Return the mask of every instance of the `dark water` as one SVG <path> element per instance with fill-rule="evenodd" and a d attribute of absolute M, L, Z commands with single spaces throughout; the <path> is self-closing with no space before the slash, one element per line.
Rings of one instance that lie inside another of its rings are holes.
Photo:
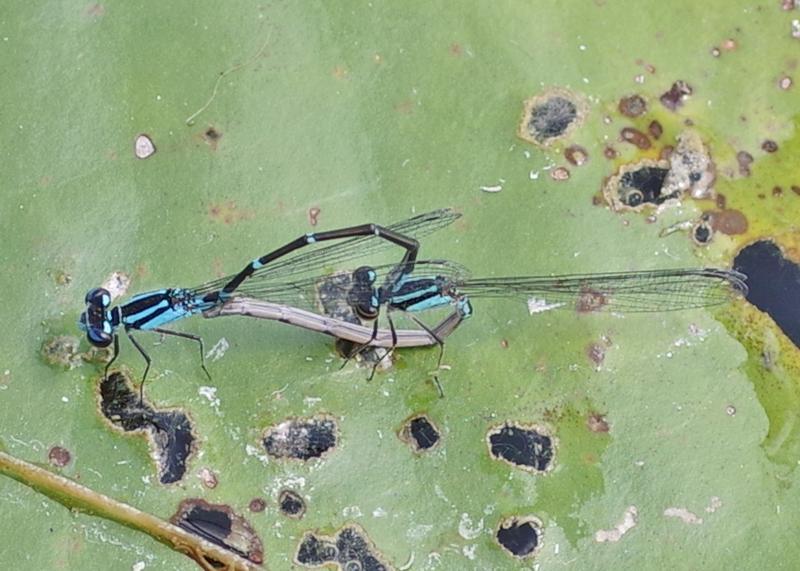
<path fill-rule="evenodd" d="M 741 250 L 734 260 L 734 269 L 748 275 L 747 283 L 749 288 L 747 300 L 772 318 L 796 346 L 800 347 L 800 266 L 785 258 L 775 242 L 765 240 L 753 243 Z"/>

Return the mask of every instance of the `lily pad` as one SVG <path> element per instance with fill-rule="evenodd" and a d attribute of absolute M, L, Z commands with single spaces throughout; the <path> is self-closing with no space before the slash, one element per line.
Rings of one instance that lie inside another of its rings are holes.
<path fill-rule="evenodd" d="M 474 300 L 475 315 L 448 338 L 437 392 L 432 373 L 439 349 L 401 350 L 393 367 L 366 381 L 371 367 L 341 366 L 330 338 L 277 323 L 244 318 L 184 320 L 175 328 L 204 338 L 211 381 L 202 373 L 194 343 L 142 332 L 137 337 L 154 360 L 145 390 L 147 409 L 186 420 L 195 439 L 178 481 L 163 482 L 149 440 L 119 431 L 99 405 L 105 355 L 90 351 L 85 338 L 59 362 L 50 351 L 76 335 L 85 292 L 104 283 L 126 296 L 163 287 L 188 287 L 228 274 L 305 232 L 369 222 L 391 223 L 434 208 L 455 207 L 464 217 L 422 241 L 421 258 L 457 260 L 478 276 L 555 274 L 730 265 L 738 250 L 757 239 L 771 239 L 798 262 L 799 168 L 796 21 L 800 14 L 791 2 L 745 6 L 729 2 L 376 3 L 359 2 L 231 4 L 179 1 L 162 3 L 18 2 L 4 10 L 0 42 L 3 58 L 2 292 L 0 364 L 0 438 L 6 452 L 167 522 L 186 500 L 234 514 L 249 537 L 232 545 L 257 545 L 265 569 L 291 569 L 305 537 L 332 547 L 350 529 L 380 566 L 437 570 L 573 566 L 582 569 L 778 568 L 800 559 L 795 530 L 798 524 L 798 350 L 771 320 L 742 300 L 720 309 L 638 315 L 529 311 L 524 301 Z M 117 517 L 66 510 L 74 501 L 19 477 L 0 479 L 0 564 L 35 569 L 194 569 L 194 561 Z M 603 198 L 604 182 L 628 164 L 663 164 L 687 131 L 701 144 L 714 190 L 696 199 L 687 194 L 637 210 L 612 211 Z M 586 115 L 544 146 L 517 137 L 526 102 L 548 93 L 573 93 Z M 541 427 L 557 444 L 547 471 L 525 470 L 491 456 L 486 437 L 502 426 Z M 302 460 L 270 456 L 263 445 L 267 431 L 294 419 L 335 419 L 335 445 Z M 441 440 L 421 454 L 399 438 L 410 418 L 433 419 Z M 537 522 L 524 561 L 502 548 L 496 537 L 511 522 Z M 138 385 L 145 363 L 124 336 L 115 369 Z M 302 519 L 284 516 L 279 497 L 289 489 L 306 503 Z M 713 237 L 696 243 L 689 235 L 700 219 L 712 221 Z M 634 115 L 620 112 L 621 99 L 643 101 Z M 321 563 L 367 561 L 326 554 Z M 625 131 L 641 133 L 650 145 L 632 144 Z"/>

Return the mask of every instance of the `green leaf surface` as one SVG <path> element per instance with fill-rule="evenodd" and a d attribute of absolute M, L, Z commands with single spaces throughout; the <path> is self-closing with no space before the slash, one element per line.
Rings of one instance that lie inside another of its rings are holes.
<path fill-rule="evenodd" d="M 447 340 L 440 400 L 431 380 L 437 349 L 402 350 L 393 369 L 366 383 L 367 369 L 340 365 L 327 336 L 245 318 L 186 320 L 176 328 L 203 336 L 208 349 L 224 338 L 230 345 L 222 358 L 208 363 L 212 382 L 204 377 L 191 342 L 139 334 L 154 362 L 145 394 L 158 409 L 181 408 L 192 421 L 198 444 L 183 482 L 162 486 L 146 439 L 114 431 L 97 410 L 102 365 L 77 360 L 74 369 L 47 363 L 41 348 L 58 336 L 81 337 L 76 325 L 85 293 L 117 271 L 131 276 L 130 294 L 164 287 L 191 286 L 240 269 L 251 260 L 306 232 L 367 222 L 390 223 L 446 205 L 464 213 L 460 222 L 423 240 L 421 257 L 455 259 L 481 277 L 728 265 L 738 247 L 760 236 L 774 236 L 795 253 L 800 196 L 788 190 L 797 181 L 797 87 L 781 89 L 780 80 L 797 73 L 796 11 L 784 11 L 778 2 L 462 2 L 178 2 L 16 2 L 0 10 L 2 201 L 2 334 L 0 348 L 0 440 L 7 453 L 44 466 L 54 445 L 69 451 L 69 463 L 49 468 L 97 491 L 167 520 L 187 497 L 225 505 L 248 520 L 264 544 L 264 567 L 289 570 L 304 532 L 331 536 L 346 523 L 358 524 L 395 569 L 411 561 L 414 569 L 658 569 L 787 568 L 799 560 L 797 470 L 798 349 L 742 301 L 728 308 L 630 316 L 552 312 L 530 316 L 523 302 L 477 300 L 474 316 Z M 0 563 L 20 569 L 193 569 L 192 560 L 125 526 L 71 511 L 15 481 L 0 479 Z M 714 201 L 692 201 L 654 212 L 615 212 L 592 201 L 620 164 L 657 156 L 686 127 L 698 131 L 717 164 L 717 190 L 750 221 L 745 234 L 718 235 L 709 247 L 696 247 L 682 231 L 659 238 L 659 230 L 715 208 Z M 524 101 L 553 86 L 583 95 L 589 115 L 565 143 L 541 149 L 516 137 Z M 261 440 L 264 430 L 287 419 L 325 413 L 338 421 L 339 445 L 322 459 L 303 463 L 267 459 Z M 545 427 L 557 440 L 554 468 L 544 475 L 523 471 L 489 457 L 486 432 L 508 421 Z M 543 525 L 542 546 L 533 559 L 516 562 L 492 539 L 502 518 L 534 515 Z M 397 437 L 406 419 L 425 412 L 443 433 L 440 445 L 417 455 Z M 665 129 L 659 143 L 646 152 L 618 140 L 621 127 L 645 130 L 653 119 Z M 308 503 L 303 519 L 287 519 L 277 508 L 278 493 L 288 486 Z M 694 93 L 674 112 L 658 101 L 677 79 L 690 83 Z M 634 120 L 621 116 L 616 103 L 635 92 L 646 99 L 649 113 Z M 630 506 L 636 507 L 637 523 L 616 541 L 598 542 L 596 533 L 618 527 Z M 144 363 L 125 338 L 119 363 L 138 383 Z M 566 143 L 584 146 L 590 159 L 584 166 L 571 166 L 561 154 Z M 152 138 L 157 152 L 143 161 L 134 155 L 134 140 L 142 132 Z M 740 176 L 736 155 L 744 149 L 754 156 L 750 177 Z M 770 347 L 778 365 L 765 368 L 763 346 Z M 569 168 L 569 180 L 553 180 L 556 167 Z M 267 501 L 264 512 L 248 509 L 255 497 Z M 766 138 L 778 144 L 776 154 L 761 149 Z M 209 488 L 200 476 L 211 472 L 219 483 Z M 601 417 L 609 431 L 590 428 Z M 309 210 L 320 209 L 313 227 Z"/>

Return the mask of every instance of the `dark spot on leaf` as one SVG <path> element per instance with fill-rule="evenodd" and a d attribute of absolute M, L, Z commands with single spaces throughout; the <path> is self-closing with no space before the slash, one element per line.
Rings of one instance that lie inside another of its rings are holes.
<path fill-rule="evenodd" d="M 212 126 L 207 128 L 202 134 L 202 139 L 213 149 L 211 150 L 216 150 L 219 142 L 222 137 L 222 133 Z"/>
<path fill-rule="evenodd" d="M 284 490 L 280 492 L 278 502 L 280 511 L 288 517 L 299 519 L 303 516 L 306 510 L 306 506 L 302 496 L 291 490 Z"/>
<path fill-rule="evenodd" d="M 604 189 L 604 194 L 608 202 L 616 209 L 622 209 L 626 208 L 637 209 L 647 204 L 656 205 L 660 204 L 679 195 L 678 191 L 667 194 L 663 192 L 664 185 L 669 173 L 669 167 L 667 163 L 646 159 L 635 164 L 623 165 L 618 174 L 609 178 Z"/>
<path fill-rule="evenodd" d="M 566 98 L 558 97 L 554 97 L 532 108 L 530 119 L 528 125 L 528 132 L 538 140 L 542 141 L 563 135 L 569 125 L 576 119 L 577 113 L 577 109 L 574 103 Z"/>
<path fill-rule="evenodd" d="M 222 504 L 211 504 L 201 499 L 189 499 L 182 501 L 177 511 L 170 520 L 174 524 L 220 547 L 258 564 L 263 562 L 263 547 L 262 542 L 248 522 L 241 516 L 235 513 L 229 506 Z"/>
<path fill-rule="evenodd" d="M 800 347 L 800 273 L 800 265 L 786 258 L 779 247 L 773 241 L 763 240 L 749 245 L 742 249 L 734 259 L 734 268 L 748 276 L 747 282 L 749 290 L 745 298 L 762 311 L 768 314 L 796 346 Z"/>
<path fill-rule="evenodd" d="M 638 94 L 635 94 L 628 97 L 621 98 L 618 105 L 619 111 L 625 116 L 633 118 L 644 114 L 647 110 L 647 105 L 645 100 Z"/>
<path fill-rule="evenodd" d="M 525 102 L 523 117 L 518 130 L 518 135 L 523 139 L 536 144 L 547 145 L 556 140 L 566 137 L 584 118 L 583 103 L 575 94 L 563 89 L 555 89 L 550 92 L 535 96 Z"/>
<path fill-rule="evenodd" d="M 650 149 L 651 143 L 646 134 L 632 127 L 625 127 L 620 132 L 621 141 L 622 140 L 631 144 L 642 150 Z"/>
<path fill-rule="evenodd" d="M 490 452 L 493 458 L 505 461 L 517 467 L 527 470 L 539 472 L 544 472 L 552 468 L 552 461 L 555 453 L 553 439 L 540 428 L 531 426 L 521 426 L 507 423 L 490 431 L 487 436 Z"/>
<path fill-rule="evenodd" d="M 416 452 L 420 452 L 428 450 L 435 446 L 440 441 L 440 432 L 427 416 L 423 415 L 412 417 L 401 429 L 400 436 L 402 440 L 410 444 Z"/>
<path fill-rule="evenodd" d="M 281 459 L 293 459 L 306 461 L 312 458 L 318 458 L 336 446 L 337 440 L 337 425 L 333 418 L 322 415 L 309 418 L 290 419 L 267 429 L 263 441 L 264 447 L 269 455 Z"/>
<path fill-rule="evenodd" d="M 772 196 L 775 197 L 781 197 L 783 194 L 783 189 L 779 186 L 774 186 L 772 190 Z"/>
<path fill-rule="evenodd" d="M 542 532 L 542 524 L 536 517 L 518 517 L 514 516 L 505 519 L 501 522 L 495 536 L 498 543 L 502 548 L 515 557 L 520 558 L 524 558 L 532 556 L 540 545 Z"/>
<path fill-rule="evenodd" d="M 387 571 L 393 567 L 387 563 L 369 539 L 363 529 L 356 525 L 352 524 L 341 529 L 333 536 L 326 536 L 307 531 L 299 545 L 295 558 L 296 563 L 305 567 L 321 567 L 327 565 L 336 564 L 341 571 Z"/>
<path fill-rule="evenodd" d="M 48 459 L 51 465 L 58 467 L 65 467 L 71 460 L 71 454 L 67 449 L 60 446 L 53 446 L 48 453 Z"/>
<path fill-rule="evenodd" d="M 712 227 L 707 220 L 701 219 L 692 229 L 692 233 L 691 235 L 694 242 L 699 245 L 707 245 L 712 239 L 713 235 L 713 231 Z"/>
<path fill-rule="evenodd" d="M 674 82 L 669 91 L 661 94 L 660 99 L 661 103 L 669 110 L 674 111 L 683 104 L 688 97 L 692 94 L 693 90 L 689 84 L 681 80 Z"/>
<path fill-rule="evenodd" d="M 765 140 L 761 146 L 762 150 L 768 153 L 773 153 L 778 150 L 778 146 L 776 142 L 772 140 Z"/>
<path fill-rule="evenodd" d="M 142 433 L 148 437 L 158 463 L 159 480 L 163 485 L 180 481 L 186 473 L 188 459 L 192 455 L 195 438 L 192 432 L 192 426 L 187 416 L 180 410 L 157 411 L 147 402 L 140 402 L 138 391 L 133 390 L 130 380 L 120 372 L 113 372 L 99 384 L 101 413 L 117 428 L 126 432 Z"/>
<path fill-rule="evenodd" d="M 792 185 L 791 187 L 792 193 L 793 191 L 796 195 L 800 196 L 800 186 L 796 185 Z"/>

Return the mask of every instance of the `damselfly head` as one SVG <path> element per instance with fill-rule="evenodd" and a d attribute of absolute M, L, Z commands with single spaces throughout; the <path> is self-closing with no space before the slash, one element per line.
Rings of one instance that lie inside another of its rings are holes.
<path fill-rule="evenodd" d="M 85 298 L 87 306 L 84 312 L 81 314 L 78 325 L 80 330 L 86 332 L 88 341 L 93 345 L 97 347 L 106 347 L 110 345 L 113 340 L 112 326 L 108 317 L 107 309 L 110 305 L 111 299 L 110 293 L 105 288 L 94 288 L 88 292 Z"/>
<path fill-rule="evenodd" d="M 348 294 L 348 301 L 358 317 L 362 319 L 369 320 L 375 319 L 378 315 L 379 311 L 379 303 L 377 293 L 374 286 L 377 276 L 376 270 L 368 266 L 364 266 L 355 270 L 353 273 L 351 290 Z"/>

